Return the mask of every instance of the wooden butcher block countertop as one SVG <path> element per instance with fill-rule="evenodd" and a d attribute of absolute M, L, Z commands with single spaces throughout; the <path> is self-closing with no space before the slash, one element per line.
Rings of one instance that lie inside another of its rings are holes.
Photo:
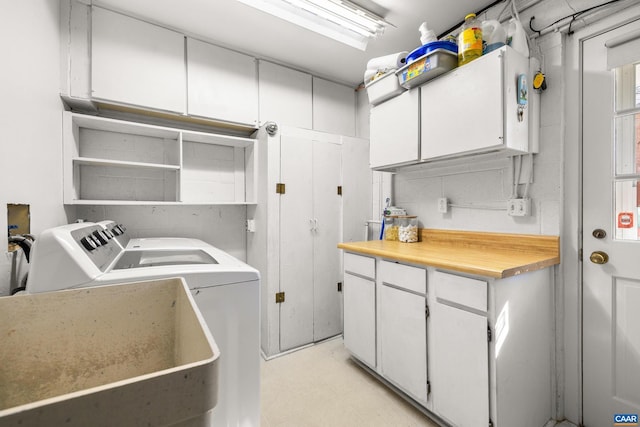
<path fill-rule="evenodd" d="M 560 264 L 559 236 L 459 231 L 453 230 L 421 229 L 420 242 L 410 243 L 380 240 L 342 243 L 338 244 L 338 248 L 357 253 L 466 273 L 494 278 L 504 278 Z"/>

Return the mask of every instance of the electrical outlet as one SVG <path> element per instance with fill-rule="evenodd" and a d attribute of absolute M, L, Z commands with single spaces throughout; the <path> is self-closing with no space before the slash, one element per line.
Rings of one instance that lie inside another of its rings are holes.
<path fill-rule="evenodd" d="M 531 207 L 531 199 L 527 198 L 522 198 L 518 199 L 509 199 L 507 202 L 507 212 L 509 216 L 526 216 L 530 215 Z"/>
<path fill-rule="evenodd" d="M 439 198 L 437 202 L 438 202 L 438 212 L 443 213 L 447 213 L 448 209 L 448 202 L 447 198 Z"/>

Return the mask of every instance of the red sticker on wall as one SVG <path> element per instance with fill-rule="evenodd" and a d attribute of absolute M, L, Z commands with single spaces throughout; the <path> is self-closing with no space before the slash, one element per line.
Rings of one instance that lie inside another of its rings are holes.
<path fill-rule="evenodd" d="M 633 213 L 631 212 L 621 212 L 618 214 L 617 223 L 617 227 L 620 228 L 633 228 L 634 224 Z"/>

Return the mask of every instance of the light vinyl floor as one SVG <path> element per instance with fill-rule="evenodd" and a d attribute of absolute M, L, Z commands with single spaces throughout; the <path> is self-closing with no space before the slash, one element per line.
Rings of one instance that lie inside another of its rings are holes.
<path fill-rule="evenodd" d="M 351 360 L 341 338 L 335 338 L 268 361 L 261 361 L 261 427 L 409 427 L 438 427 L 428 418 Z"/>

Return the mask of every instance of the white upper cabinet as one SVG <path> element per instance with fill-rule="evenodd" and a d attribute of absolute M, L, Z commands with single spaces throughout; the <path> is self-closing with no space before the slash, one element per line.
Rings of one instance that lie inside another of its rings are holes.
<path fill-rule="evenodd" d="M 97 7 L 92 7 L 91 81 L 92 98 L 137 106 L 144 106 L 167 111 L 184 113 L 186 109 L 186 75 L 184 53 L 184 36 L 179 33 L 117 13 Z"/>
<path fill-rule="evenodd" d="M 529 105 L 529 94 L 533 93 L 529 88 L 529 60 L 507 46 L 457 68 L 443 76 L 421 86 L 421 157 L 425 160 L 457 155 L 501 150 L 509 154 L 525 153 L 529 151 L 529 117 L 533 109 Z M 523 76 L 524 93 L 518 89 L 519 76 Z M 520 107 L 518 102 L 520 98 L 524 104 Z"/>
<path fill-rule="evenodd" d="M 264 61 L 259 61 L 259 107 L 261 124 L 271 121 L 275 122 L 280 126 L 289 126 L 312 130 L 312 75 Z"/>
<path fill-rule="evenodd" d="M 382 103 L 372 108 L 370 118 L 371 127 L 370 146 L 370 165 L 372 169 L 384 168 L 388 166 L 408 164 L 414 163 L 419 160 L 420 118 L 420 94 L 419 90 L 405 91 L 402 95 Z"/>
<path fill-rule="evenodd" d="M 347 136 L 355 136 L 355 120 L 356 116 L 355 109 L 356 102 L 354 89 L 349 87 L 315 77 L 313 79 L 313 129 L 319 131 L 337 134 Z"/>
<path fill-rule="evenodd" d="M 256 126 L 258 125 L 258 89 L 256 60 L 252 57 L 191 38 L 187 38 L 188 115 L 207 117 Z"/>
<path fill-rule="evenodd" d="M 395 170 L 401 166 L 484 153 L 499 152 L 507 156 L 537 151 L 539 94 L 532 90 L 530 60 L 509 47 L 505 46 L 391 99 L 373 107 L 370 114 L 371 167 L 380 170 Z"/>

